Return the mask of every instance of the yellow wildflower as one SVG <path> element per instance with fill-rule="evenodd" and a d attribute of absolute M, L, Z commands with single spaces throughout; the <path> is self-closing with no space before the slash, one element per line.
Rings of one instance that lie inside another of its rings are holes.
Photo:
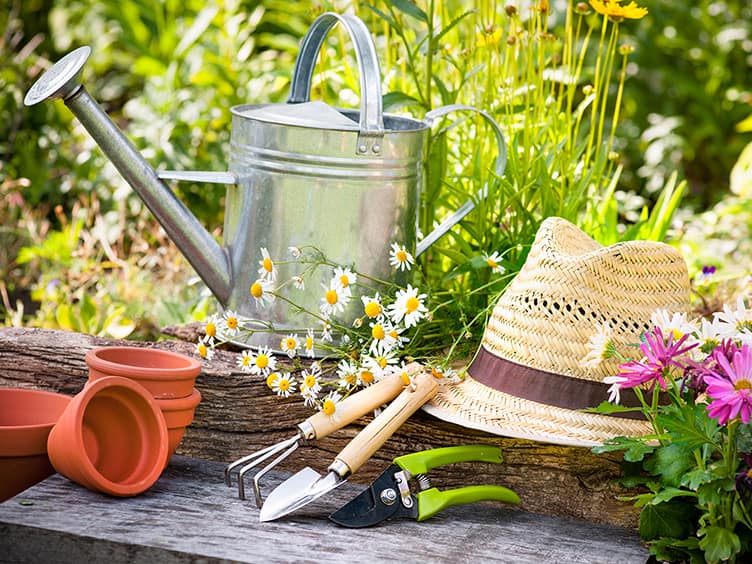
<path fill-rule="evenodd" d="M 620 21 L 623 19 L 641 19 L 648 13 L 647 9 L 639 6 L 633 1 L 626 5 L 622 6 L 621 3 L 625 0 L 588 0 L 595 11 L 616 21 Z"/>

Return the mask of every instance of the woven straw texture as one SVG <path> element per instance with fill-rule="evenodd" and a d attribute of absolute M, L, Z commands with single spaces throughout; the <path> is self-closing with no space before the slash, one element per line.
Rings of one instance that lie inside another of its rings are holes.
<path fill-rule="evenodd" d="M 596 369 L 586 367 L 582 360 L 589 352 L 588 341 L 604 323 L 608 323 L 617 349 L 627 358 L 635 355 L 633 345 L 648 327 L 652 313 L 659 308 L 670 312 L 685 311 L 689 308 L 689 280 L 686 264 L 677 250 L 665 244 L 645 241 L 631 241 L 604 247 L 562 218 L 548 218 L 541 225 L 524 266 L 497 302 L 486 328 L 481 346 L 497 356 L 528 367 L 581 379 L 602 382 L 603 378 L 618 373 L 618 359 L 606 360 Z M 643 422 L 558 408 L 518 398 L 492 389 L 468 377 L 466 382 L 442 389 L 425 409 L 440 418 L 499 434 L 565 444 L 592 445 L 618 435 L 636 435 L 649 431 Z"/>

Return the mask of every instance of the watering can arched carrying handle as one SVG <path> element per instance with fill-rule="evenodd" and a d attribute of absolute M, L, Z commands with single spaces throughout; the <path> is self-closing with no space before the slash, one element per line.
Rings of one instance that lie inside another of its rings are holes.
<path fill-rule="evenodd" d="M 499 179 L 505 171 L 507 160 L 507 153 L 505 139 L 500 127 L 490 114 L 473 106 L 458 104 L 453 104 L 440 107 L 427 113 L 424 120 L 430 127 L 436 119 L 443 117 L 451 113 L 461 111 L 472 111 L 483 117 L 494 133 L 497 141 L 497 156 L 495 164 L 494 174 Z M 446 219 L 429 234 L 416 245 L 416 257 L 422 253 L 474 209 L 477 201 L 484 199 L 488 196 L 488 186 L 484 185 L 475 198 L 471 198 Z"/>
<path fill-rule="evenodd" d="M 294 67 L 290 95 L 287 103 L 300 103 L 309 101 L 313 71 L 322 44 L 331 29 L 338 23 L 342 24 L 350 35 L 355 51 L 359 70 L 360 92 L 360 129 L 357 146 L 357 153 L 365 153 L 380 154 L 382 145 L 381 140 L 384 134 L 380 68 L 376 51 L 371 35 L 362 20 L 353 15 L 327 12 L 317 18 L 302 41 L 300 51 Z"/>

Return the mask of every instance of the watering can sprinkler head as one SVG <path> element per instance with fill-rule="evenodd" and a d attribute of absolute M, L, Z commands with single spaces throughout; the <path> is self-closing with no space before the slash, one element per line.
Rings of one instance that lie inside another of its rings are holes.
<path fill-rule="evenodd" d="M 227 253 L 162 180 L 160 174 L 153 169 L 86 90 L 80 80 L 81 72 L 91 52 L 90 46 L 83 46 L 69 53 L 44 73 L 32 86 L 24 98 L 24 105 L 31 106 L 50 99 L 61 98 L 77 118 L 128 183 L 138 194 L 165 230 L 220 302 L 225 305 L 230 297 L 232 285 L 230 268 Z M 232 184 L 235 180 L 234 175 L 226 173 L 195 173 L 187 179 Z M 177 176 L 165 175 L 166 179 Z"/>

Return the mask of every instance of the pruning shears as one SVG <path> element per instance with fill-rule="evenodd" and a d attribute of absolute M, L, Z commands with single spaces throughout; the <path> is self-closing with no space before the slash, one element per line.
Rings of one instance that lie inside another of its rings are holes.
<path fill-rule="evenodd" d="M 356 528 L 368 527 L 392 518 L 411 518 L 422 522 L 447 507 L 460 504 L 491 500 L 514 504 L 520 503 L 519 495 L 506 487 L 489 485 L 469 486 L 443 491 L 431 486 L 427 473 L 433 468 L 460 462 L 478 462 L 501 463 L 503 459 L 499 447 L 488 445 L 467 445 L 433 449 L 401 456 L 393 459 L 392 463 L 366 490 L 329 516 L 330 520 L 345 527 Z"/>

